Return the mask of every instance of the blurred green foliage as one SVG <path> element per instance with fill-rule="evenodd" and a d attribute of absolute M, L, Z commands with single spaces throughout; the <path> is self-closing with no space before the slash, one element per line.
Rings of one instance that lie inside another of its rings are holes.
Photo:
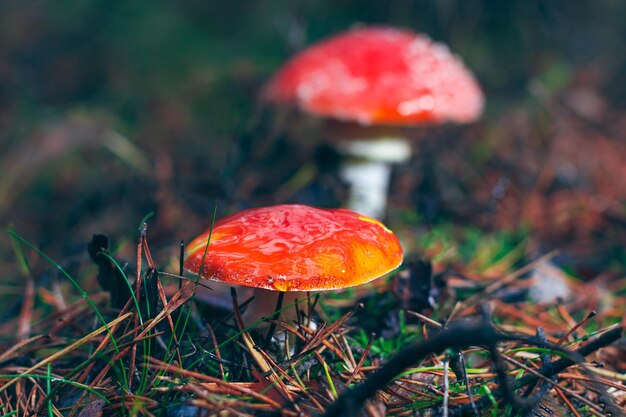
<path fill-rule="evenodd" d="M 309 156 L 310 149 L 286 148 L 284 138 L 272 143 L 259 125 L 258 92 L 264 81 L 292 54 L 318 40 L 358 24 L 380 24 L 407 27 L 448 44 L 476 74 L 488 96 L 486 121 L 495 121 L 527 97 L 529 81 L 539 78 L 551 92 L 565 87 L 581 69 L 591 67 L 600 72 L 601 85 L 618 104 L 623 101 L 625 83 L 616 77 L 623 75 L 626 3 L 619 1 L 554 0 L 550 1 L 432 0 L 247 1 L 159 0 L 148 2 L 133 0 L 9 0 L 0 2 L 0 148 L 2 172 L 16 169 L 9 164 L 19 158 L 20 144 L 28 144 L 35 155 L 39 147 L 36 138 L 50 131 L 49 123 L 79 118 L 121 134 L 153 163 L 154 172 L 144 177 L 99 148 L 76 151 L 50 165 L 31 166 L 28 178 L 18 173 L 9 185 L 15 189 L 0 216 L 0 224 L 10 224 L 46 243 L 52 236 L 69 231 L 68 227 L 83 224 L 83 234 L 93 226 L 85 225 L 81 212 L 110 218 L 97 224 L 109 231 L 129 230 L 142 215 L 159 205 L 153 197 L 164 183 L 157 173 L 169 162 L 173 173 L 167 178 L 177 198 L 199 195 L 192 203 L 202 215 L 213 211 L 214 201 L 199 202 L 201 196 L 245 194 L 251 179 L 233 178 L 237 169 L 265 173 L 266 191 L 280 186 Z M 490 145 L 479 144 L 471 154 L 477 162 L 490 157 Z M 268 163 L 240 165 L 255 158 L 254 153 L 279 158 Z M 101 208 L 124 201 L 117 211 L 126 213 L 115 219 Z M 227 191 L 205 191 L 223 186 Z M 277 167 L 290 163 L 282 172 Z"/>
<path fill-rule="evenodd" d="M 161 0 L 152 2 L 96 0 L 86 1 L 64 0 L 60 1 L 5 1 L 0 4 L 0 73 L 4 140 L 18 121 L 33 123 L 52 112 L 80 106 L 103 108 L 119 117 L 121 122 L 138 130 L 151 123 L 159 123 L 158 113 L 161 106 L 179 106 L 190 118 L 188 127 L 196 131 L 229 133 L 246 122 L 257 85 L 295 51 L 321 38 L 360 23 L 404 26 L 427 34 L 450 45 L 478 75 L 489 95 L 522 94 L 528 79 L 549 70 L 549 76 L 567 80 L 566 67 L 602 59 L 604 65 L 620 65 L 626 31 L 621 23 L 626 15 L 626 6 L 620 1 L 595 2 L 578 0 L 559 0 L 538 2 L 485 0 L 300 1 L 296 2 L 269 0 L 254 2 L 238 0 L 229 2 L 186 0 L 177 2 Z M 551 79 L 551 84 L 563 82 Z"/>

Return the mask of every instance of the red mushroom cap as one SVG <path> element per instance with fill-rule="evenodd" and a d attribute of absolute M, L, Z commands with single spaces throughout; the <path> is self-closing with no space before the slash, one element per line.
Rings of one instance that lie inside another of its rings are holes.
<path fill-rule="evenodd" d="M 217 221 L 211 231 L 207 230 L 188 245 L 184 265 L 185 269 L 204 278 L 236 285 L 249 286 L 281 291 L 311 291 L 337 289 L 363 284 L 377 278 L 398 267 L 402 263 L 403 253 L 397 237 L 379 221 L 346 209 L 322 209 L 301 205 L 280 205 L 246 210 Z M 205 250 L 210 233 L 210 241 L 205 257 Z"/>
<path fill-rule="evenodd" d="M 269 101 L 297 104 L 302 110 L 319 115 L 347 121 L 356 121 L 362 124 L 384 124 L 411 125 L 425 122 L 438 123 L 449 121 L 461 123 L 474 121 L 481 115 L 483 106 L 483 95 L 474 77 L 458 58 L 450 53 L 445 45 L 434 42 L 426 36 L 408 31 L 385 27 L 365 27 L 348 31 L 322 41 L 298 54 L 285 64 L 268 84 L 262 96 Z"/>

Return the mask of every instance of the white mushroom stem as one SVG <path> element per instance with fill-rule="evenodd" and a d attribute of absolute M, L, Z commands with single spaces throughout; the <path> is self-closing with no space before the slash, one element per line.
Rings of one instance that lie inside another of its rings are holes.
<path fill-rule="evenodd" d="M 411 153 L 411 148 L 405 139 L 398 137 L 356 140 L 348 140 L 340 142 L 340 151 L 347 156 L 340 169 L 340 176 L 350 186 L 348 199 L 346 207 L 373 218 L 382 219 L 386 211 L 388 191 L 393 164 L 397 164 L 409 160 Z"/>
<path fill-rule="evenodd" d="M 269 328 L 271 324 L 268 320 L 259 322 L 265 317 L 272 318 L 275 313 L 280 292 L 276 291 L 259 288 L 254 288 L 254 298 L 246 310 L 242 317 L 245 326 L 247 327 L 257 323 L 255 328 L 263 331 Z M 300 302 L 295 304 L 297 300 L 303 300 L 306 296 L 306 292 L 285 292 L 283 298 L 280 315 L 277 319 L 288 324 L 292 324 L 298 320 L 297 307 L 301 312 L 305 312 L 306 303 Z"/>

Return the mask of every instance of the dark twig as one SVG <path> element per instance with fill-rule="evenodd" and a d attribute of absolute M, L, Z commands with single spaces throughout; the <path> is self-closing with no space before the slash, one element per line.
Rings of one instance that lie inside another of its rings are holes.
<path fill-rule="evenodd" d="M 623 328 L 619 326 L 617 326 L 612 329 L 602 334 L 585 345 L 570 353 L 569 352 L 570 358 L 562 358 L 552 363 L 543 365 L 538 371 L 545 376 L 550 377 L 561 372 L 576 363 L 575 358 L 583 358 L 603 347 L 607 346 L 616 341 L 622 336 Z M 533 375 L 527 375 L 513 382 L 513 389 L 517 389 L 537 380 Z"/>
<path fill-rule="evenodd" d="M 562 348 L 545 342 L 535 337 L 528 337 L 503 333 L 497 330 L 486 318 L 483 313 L 483 320 L 479 322 L 471 322 L 453 323 L 439 333 L 429 339 L 406 347 L 357 387 L 343 393 L 327 410 L 325 417 L 342 416 L 356 416 L 366 400 L 374 395 L 376 391 L 385 387 L 403 370 L 432 353 L 440 353 L 446 349 L 462 349 L 472 346 L 485 346 L 492 352 L 494 361 L 498 361 L 497 343 L 505 341 L 519 341 L 554 350 L 568 355 L 568 358 L 561 359 L 551 364 L 548 369 L 540 368 L 539 372 L 545 376 L 550 377 L 576 363 L 582 362 L 582 358 L 602 347 L 614 342 L 620 338 L 623 330 L 619 325 L 613 328 L 574 352 L 569 352 Z M 524 400 L 512 396 L 515 390 L 535 381 L 537 377 L 533 375 L 528 375 L 509 384 L 507 377 L 502 377 L 505 373 L 502 367 L 499 371 L 496 364 L 496 370 L 500 376 L 504 396 L 510 403 L 526 408 L 530 406 L 531 399 Z M 489 400 L 485 396 L 475 403 L 479 409 Z M 454 414 L 463 413 L 467 406 L 456 410 Z M 607 407 L 614 408 L 609 402 L 605 402 Z"/>
<path fill-rule="evenodd" d="M 616 326 L 605 332 L 585 345 L 574 351 L 568 352 L 564 349 L 545 342 L 539 338 L 532 338 L 526 341 L 534 344 L 538 346 L 549 348 L 556 351 L 568 354 L 569 358 L 562 358 L 554 362 L 548 362 L 541 366 L 537 372 L 543 376 L 550 379 L 554 376 L 580 361 L 586 356 L 596 351 L 617 341 L 622 337 L 623 328 L 617 324 Z M 538 378 L 536 375 L 528 374 L 512 382 L 511 389 L 516 390 L 531 384 L 537 384 Z M 467 404 L 454 409 L 451 415 L 467 415 L 470 411 Z M 486 395 L 475 402 L 479 410 L 490 403 L 490 399 Z M 617 409 L 610 400 L 603 402 L 611 409 Z M 543 390 L 534 395 L 536 399 L 543 394 Z M 605 397 L 602 390 L 597 390 L 600 396 Z M 624 413 L 619 411 L 613 414 L 617 416 Z"/>
<path fill-rule="evenodd" d="M 537 403 L 537 399 L 533 397 L 525 399 L 517 396 L 511 386 L 511 383 L 507 375 L 507 371 L 501 358 L 501 355 L 495 343 L 491 343 L 488 348 L 492 358 L 493 366 L 499 382 L 499 389 L 505 402 L 513 408 L 513 415 L 519 414 L 516 411 L 520 411 L 523 413 L 533 408 Z"/>
<path fill-rule="evenodd" d="M 276 328 L 276 322 L 279 318 L 282 307 L 283 302 L 285 293 L 282 291 L 278 293 L 276 305 L 271 321 L 271 323 L 263 345 L 265 347 L 269 346 L 274 333 Z"/>
<path fill-rule="evenodd" d="M 522 397 L 528 397 L 532 392 L 535 388 L 539 381 L 538 379 L 529 384 L 522 395 Z M 539 327 L 536 331 L 536 335 L 541 341 L 548 342 L 546 337 L 544 328 Z M 549 366 L 552 362 L 550 355 L 544 352 L 541 355 L 542 364 Z"/>
<path fill-rule="evenodd" d="M 488 322 L 482 321 L 480 322 L 473 322 L 453 323 L 436 335 L 427 340 L 406 347 L 357 387 L 343 393 L 327 410 L 325 414 L 326 417 L 343 416 L 356 416 L 366 400 L 374 395 L 376 391 L 386 386 L 400 373 L 412 364 L 418 362 L 431 353 L 439 353 L 448 348 L 460 349 L 478 345 L 491 345 L 511 338 L 498 331 Z"/>
<path fill-rule="evenodd" d="M 479 417 L 479 413 L 475 403 L 466 369 L 464 358 L 462 352 L 458 349 L 452 349 L 449 355 L 449 364 L 454 373 L 458 381 L 464 381 L 469 401 L 474 413 L 474 417 Z M 441 328 L 443 325 L 419 313 L 413 311 L 407 310 L 407 314 L 414 316 L 436 328 Z M 484 311 L 484 319 L 488 318 L 488 312 Z"/>
<path fill-rule="evenodd" d="M 458 380 L 464 381 L 469 401 L 474 413 L 474 417 L 479 417 L 480 415 L 476 406 L 470 384 L 462 351 L 455 349 L 454 352 L 454 356 L 451 356 L 449 363 Z"/>

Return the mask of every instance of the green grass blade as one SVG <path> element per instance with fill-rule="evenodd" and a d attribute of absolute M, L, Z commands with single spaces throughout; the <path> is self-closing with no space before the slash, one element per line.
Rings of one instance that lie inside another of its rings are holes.
<path fill-rule="evenodd" d="M 35 251 L 40 256 L 49 263 L 60 271 L 63 276 L 75 287 L 93 310 L 99 319 L 104 325 L 115 349 L 117 354 L 119 352 L 116 340 L 111 332 L 105 319 L 100 312 L 97 307 L 89 297 L 87 293 L 83 290 L 74 278 L 59 264 L 46 255 L 45 253 L 21 236 L 13 229 L 9 229 L 8 232 L 11 238 Z"/>
<path fill-rule="evenodd" d="M 51 363 L 48 363 L 47 366 L 46 373 L 47 371 L 46 378 L 46 387 L 47 403 L 48 413 L 49 417 L 54 417 L 52 402 L 50 399 L 51 385 L 52 378 L 51 377 Z"/>
<path fill-rule="evenodd" d="M 17 378 L 47 379 L 47 395 L 51 390 L 51 382 L 60 382 L 64 384 L 70 385 L 75 387 L 89 392 L 105 401 L 108 406 L 112 403 L 105 396 L 87 385 L 71 380 L 63 378 L 55 377 L 50 374 L 43 375 L 37 374 L 0 374 L 0 378 L 12 379 Z"/>
<path fill-rule="evenodd" d="M 102 250 L 97 253 L 107 258 L 111 262 L 112 262 L 115 267 L 124 278 L 129 290 L 139 318 L 140 323 L 143 325 L 144 323 L 143 319 L 137 298 L 136 299 L 135 291 L 126 274 L 123 269 L 112 255 L 111 253 L 105 250 Z"/>

